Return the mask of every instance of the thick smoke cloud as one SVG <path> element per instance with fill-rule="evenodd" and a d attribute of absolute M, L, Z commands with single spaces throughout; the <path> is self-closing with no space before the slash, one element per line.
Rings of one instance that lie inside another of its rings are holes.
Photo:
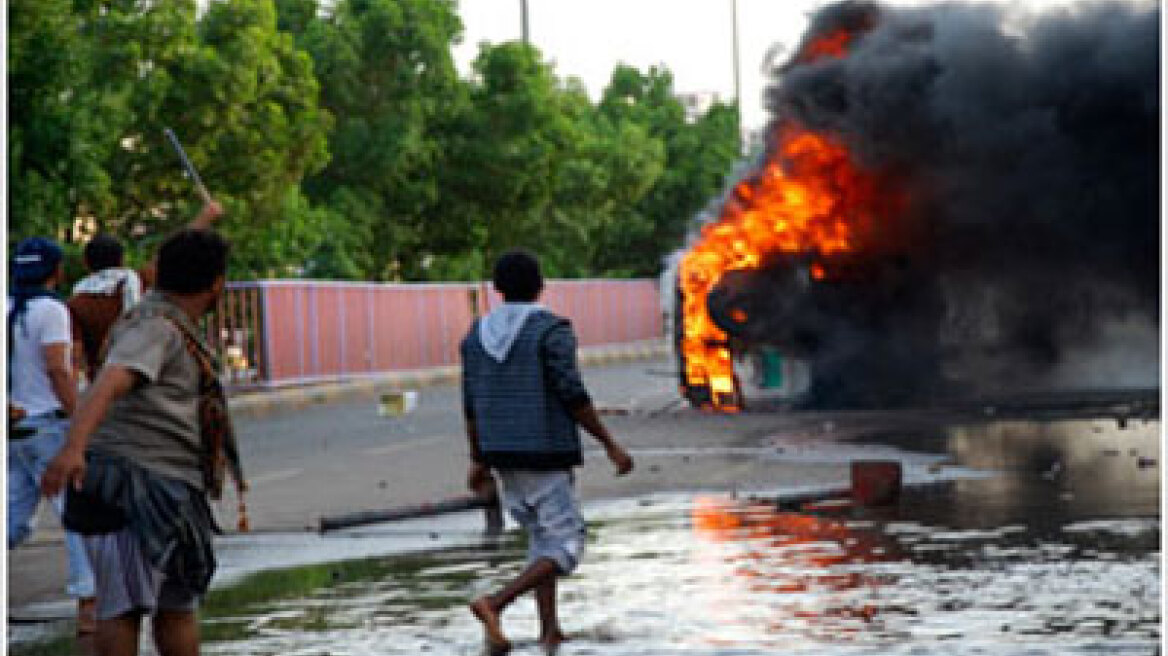
<path fill-rule="evenodd" d="M 937 295 L 920 310 L 936 314 L 915 334 L 869 336 L 876 339 L 904 339 L 925 358 L 955 352 L 944 365 L 987 388 L 1004 381 L 1035 384 L 1084 349 L 1105 348 L 1110 324 L 1143 322 L 1158 331 L 1160 214 L 1160 17 L 1158 8 L 1125 4 L 1085 4 L 1026 16 L 986 4 L 946 3 L 931 7 L 896 8 L 849 1 L 821 9 L 794 60 L 777 70 L 766 100 L 776 123 L 792 122 L 847 142 L 861 166 L 893 176 L 908 194 L 915 233 L 929 236 L 914 247 L 913 274 Z M 800 58 L 807 45 L 843 26 L 860 31 L 844 58 Z M 1159 352 L 1152 339 L 1144 382 L 1157 383 Z"/>

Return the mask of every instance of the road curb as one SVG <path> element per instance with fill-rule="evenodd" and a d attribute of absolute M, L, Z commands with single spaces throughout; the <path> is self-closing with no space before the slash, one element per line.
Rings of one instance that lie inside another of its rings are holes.
<path fill-rule="evenodd" d="M 231 396 L 228 401 L 231 414 L 238 418 L 263 418 L 277 412 L 297 410 L 316 405 L 375 398 L 384 393 L 421 388 L 457 382 L 460 375 L 460 367 L 453 365 L 390 373 L 356 380 L 334 381 L 295 387 L 238 393 Z M 671 349 L 667 341 L 662 339 L 622 344 L 580 348 L 578 358 L 581 366 L 598 366 L 640 361 L 669 355 Z"/>

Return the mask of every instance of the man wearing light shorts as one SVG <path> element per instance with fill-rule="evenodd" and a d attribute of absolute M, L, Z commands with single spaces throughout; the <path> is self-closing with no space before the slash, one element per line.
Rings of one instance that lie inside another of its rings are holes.
<path fill-rule="evenodd" d="M 462 343 L 463 403 L 471 460 L 467 483 L 473 491 L 488 488 L 493 470 L 503 485 L 502 501 L 515 520 L 526 530 L 530 542 L 526 569 L 500 591 L 474 600 L 469 608 L 483 625 L 490 653 L 504 653 L 511 647 L 501 627 L 501 614 L 518 596 L 534 591 L 541 626 L 539 642 L 550 651 L 565 639 L 559 624 L 556 606 L 557 579 L 572 572 L 579 563 L 587 532 L 573 488 L 572 468 L 582 464 L 578 427 L 582 426 L 600 442 L 619 476 L 632 471 L 633 461 L 600 421 L 580 377 L 576 360 L 576 340 L 569 322 L 535 303 L 544 285 L 537 259 L 524 251 L 512 251 L 503 255 L 494 266 L 493 283 L 506 302 L 474 324 Z"/>

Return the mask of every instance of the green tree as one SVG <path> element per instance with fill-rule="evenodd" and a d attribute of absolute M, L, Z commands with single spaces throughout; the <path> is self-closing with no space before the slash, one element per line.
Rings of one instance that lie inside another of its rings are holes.
<path fill-rule="evenodd" d="M 121 121 L 122 108 L 104 100 L 92 90 L 94 45 L 70 0 L 14 0 L 8 4 L 8 90 L 9 240 L 14 240 L 37 234 L 65 237 L 74 217 L 84 213 L 85 206 L 109 195 L 110 179 L 102 165 L 114 142 L 107 134 L 105 123 Z"/>
<path fill-rule="evenodd" d="M 680 245 L 689 218 L 721 190 L 722 179 L 737 155 L 737 135 L 732 110 L 721 105 L 691 124 L 673 92 L 669 71 L 653 69 L 647 75 L 627 66 L 618 67 L 602 101 L 594 107 L 578 81 L 561 82 L 535 49 L 518 42 L 484 47 L 474 65 L 468 108 L 450 136 L 451 165 L 444 173 L 444 187 L 453 194 L 452 209 L 461 233 L 470 237 L 464 247 L 468 259 L 477 259 L 485 271 L 492 258 L 505 248 L 519 246 L 538 250 L 550 275 L 574 276 L 597 275 L 621 276 L 656 274 L 663 256 Z"/>
<path fill-rule="evenodd" d="M 289 209 L 308 209 L 296 198 L 303 175 L 319 169 L 327 162 L 327 131 L 332 119 L 318 107 L 319 88 L 309 55 L 298 48 L 292 35 L 278 31 L 274 3 L 270 0 L 234 0 L 210 5 L 200 25 L 201 40 L 210 56 L 197 61 L 189 76 L 205 83 L 204 89 L 213 89 L 206 111 L 215 111 L 215 124 L 208 125 L 209 114 L 202 114 L 204 131 L 196 145 L 206 153 L 205 176 L 216 181 L 220 193 L 232 201 L 240 219 L 224 221 L 223 228 L 235 243 L 236 271 L 242 275 L 265 275 L 280 265 L 280 259 L 264 255 L 284 230 L 280 221 L 319 217 L 315 212 L 288 214 Z M 200 102 L 198 87 L 177 89 L 172 100 L 188 108 Z M 242 264 L 249 261 L 267 264 L 244 268 Z"/>
<path fill-rule="evenodd" d="M 303 276 L 381 280 L 479 278 L 502 249 L 520 245 L 540 251 L 550 276 L 653 275 L 662 256 L 679 246 L 691 217 L 721 190 L 723 178 L 738 153 L 734 108 L 719 104 L 703 116 L 687 119 L 667 70 L 617 67 L 600 103 L 592 103 L 579 80 L 561 80 L 537 49 L 516 42 L 483 47 L 468 80 L 458 79 L 449 50 L 462 31 L 453 0 L 225 0 L 208 3 L 201 17 L 195 0 L 13 0 L 9 7 L 9 142 L 11 238 L 37 233 L 66 237 L 77 218 L 123 237 L 141 262 L 164 234 L 188 221 L 201 204 L 162 131 L 173 127 L 213 194 L 228 208 L 221 227 L 234 241 L 233 276 Z"/>
<path fill-rule="evenodd" d="M 560 264 L 560 273 L 569 276 L 607 275 L 617 276 L 629 273 L 609 265 L 613 252 L 622 250 L 631 239 L 650 230 L 652 225 L 634 209 L 662 173 L 665 157 L 664 143 L 650 135 L 645 127 L 631 120 L 615 120 L 599 112 L 581 89 L 564 94 L 563 104 L 576 109 L 566 112 L 571 119 L 571 146 L 563 163 L 557 168 L 555 198 L 547 221 L 557 228 L 553 251 Z"/>
<path fill-rule="evenodd" d="M 14 139 L 9 152 L 13 180 L 22 182 L 13 210 L 23 216 L 47 216 L 58 232 L 75 219 L 89 217 L 97 227 L 122 236 L 133 250 L 150 253 L 162 235 L 189 220 L 200 202 L 162 131 L 165 126 L 174 128 L 213 194 L 229 209 L 222 227 L 236 242 L 237 253 L 270 247 L 259 238 L 280 219 L 289 189 L 296 189 L 304 173 L 324 164 L 328 117 L 317 107 L 318 90 L 309 59 L 288 35 L 277 32 L 273 0 L 234 0 L 212 3 L 200 23 L 193 0 L 143 3 L 135 0 L 57 0 L 22 2 L 16 7 L 10 83 L 18 109 L 13 116 Z M 21 220 L 19 231 L 50 229 Z M 246 267 L 234 273 L 252 276 L 262 271 Z M 250 254 L 239 261 L 265 261 L 259 254 Z"/>
<path fill-rule="evenodd" d="M 306 180 L 305 191 L 313 203 L 325 204 L 347 219 L 347 230 L 355 237 L 352 246 L 361 252 L 351 260 L 361 269 L 361 276 L 372 280 L 411 277 L 420 269 L 428 218 L 442 192 L 437 186 L 437 170 L 443 166 L 443 150 L 439 137 L 444 118 L 458 107 L 461 89 L 449 48 L 462 29 L 453 2 L 447 0 L 339 0 L 329 13 L 315 16 L 300 37 L 300 43 L 312 55 L 321 84 L 322 103 L 338 120 L 328 139 L 332 159 L 322 171 Z M 305 13 L 306 3 L 284 2 L 281 7 L 290 23 Z"/>
<path fill-rule="evenodd" d="M 674 94 L 672 74 L 667 69 L 651 68 L 646 75 L 628 66 L 617 66 L 600 102 L 601 112 L 615 120 L 632 121 L 646 129 L 649 135 L 663 141 L 666 153 L 664 170 L 652 187 L 635 205 L 634 211 L 648 222 L 648 226 L 638 225 L 626 235 L 611 234 L 623 248 L 604 248 L 608 257 L 598 265 L 603 269 L 616 270 L 636 275 L 654 275 L 659 272 L 662 257 L 680 246 L 695 214 L 723 189 L 726 176 L 739 156 L 739 134 L 736 108 L 719 103 L 692 122 L 687 121 L 684 108 Z"/>
<path fill-rule="evenodd" d="M 474 63 L 468 108 L 449 139 L 450 165 L 444 173 L 445 187 L 456 196 L 456 212 L 461 218 L 485 272 L 490 263 L 504 248 L 541 246 L 553 243 L 547 238 L 556 231 L 548 222 L 560 169 L 567 153 L 574 149 L 572 123 L 561 107 L 562 93 L 549 65 L 541 60 L 537 50 L 520 42 L 485 46 Z M 544 259 L 554 276 L 558 263 Z"/>
<path fill-rule="evenodd" d="M 276 0 L 275 4 L 277 13 L 277 28 L 282 32 L 290 34 L 296 39 L 307 33 L 310 26 L 317 18 L 321 11 L 318 0 Z"/>

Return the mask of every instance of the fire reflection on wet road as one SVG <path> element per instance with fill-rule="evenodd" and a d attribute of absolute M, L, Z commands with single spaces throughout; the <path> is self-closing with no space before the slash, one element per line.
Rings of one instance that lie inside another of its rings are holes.
<path fill-rule="evenodd" d="M 593 509 L 592 542 L 583 567 L 561 586 L 561 616 L 572 639 L 560 654 L 816 654 L 1153 654 L 1160 643 L 1160 598 L 1158 470 L 1146 463 L 1159 457 L 1158 422 L 1122 435 L 1091 421 L 1029 430 L 1022 424 L 953 430 L 945 444 L 958 463 L 984 465 L 992 459 L 1000 475 L 907 490 L 897 508 L 863 510 L 842 505 L 810 511 L 756 499 L 719 495 L 633 500 Z M 338 566 L 325 583 L 305 594 L 232 606 L 212 601 L 205 620 L 206 653 L 242 655 L 479 654 L 479 629 L 465 609 L 466 600 L 518 573 L 524 547 L 512 537 L 496 545 Z M 537 654 L 535 605 L 524 599 L 505 615 L 505 627 L 517 642 L 515 653 Z"/>

